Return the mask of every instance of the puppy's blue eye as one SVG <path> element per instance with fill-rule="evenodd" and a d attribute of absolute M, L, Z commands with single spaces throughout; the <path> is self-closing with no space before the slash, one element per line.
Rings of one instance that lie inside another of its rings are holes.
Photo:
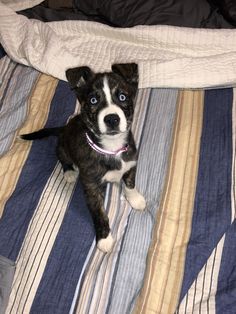
<path fill-rule="evenodd" d="M 119 100 L 122 102 L 124 102 L 126 99 L 127 98 L 126 95 L 125 95 L 122 93 L 121 92 L 118 96 Z"/>
<path fill-rule="evenodd" d="M 94 105 L 97 104 L 98 101 L 96 97 L 91 97 L 90 102 L 90 103 Z"/>

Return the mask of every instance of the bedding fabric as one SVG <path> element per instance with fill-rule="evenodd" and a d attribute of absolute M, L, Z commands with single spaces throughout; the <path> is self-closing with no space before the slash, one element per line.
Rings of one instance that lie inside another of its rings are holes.
<path fill-rule="evenodd" d="M 39 75 L 38 71 L 35 70 L 29 67 L 24 66 L 11 61 L 9 58 L 4 58 L 2 61 L 0 71 L 1 92 L 0 97 L 0 117 L 1 121 L 0 130 L 0 156 L 4 154 L 10 148 L 16 132 L 18 128 L 22 125 L 28 113 L 28 106 L 29 96 Z"/>
<path fill-rule="evenodd" d="M 2 256 L 0 256 L 0 314 L 4 314 L 7 306 L 13 280 L 15 267 L 14 262 Z"/>
<path fill-rule="evenodd" d="M 68 21 L 44 23 L 34 20 L 30 20 L 21 15 L 17 15 L 11 8 L 0 2 L 0 40 L 3 47 L 12 59 L 24 65 L 30 65 L 41 72 L 52 75 L 57 78 L 65 80 L 65 70 L 70 67 L 88 64 L 96 71 L 103 71 L 110 70 L 112 63 L 120 63 L 135 62 L 139 64 L 140 88 L 148 87 L 209 88 L 227 86 L 234 86 L 236 82 L 236 72 L 232 64 L 236 64 L 236 30 L 219 30 L 180 28 L 168 26 L 139 26 L 132 28 L 119 29 L 93 22 L 83 21 Z"/>
<path fill-rule="evenodd" d="M 138 187 L 147 199 L 147 209 L 141 213 L 132 209 L 123 197 L 121 186 L 109 184 L 106 192 L 105 207 L 108 213 L 116 246 L 109 255 L 96 250 L 92 222 L 84 198 L 80 182 L 69 184 L 64 181 L 61 167 L 55 156 L 55 137 L 39 141 L 25 142 L 16 138 L 16 134 L 27 133 L 37 129 L 65 124 L 69 117 L 79 112 L 79 105 L 67 83 L 28 68 L 28 76 L 34 74 L 35 80 L 15 90 L 15 95 L 19 100 L 28 99 L 25 103 L 28 113 L 23 125 L 17 125 L 8 133 L 13 133 L 11 147 L 0 159 L 0 255 L 12 261 L 15 271 L 8 301 L 6 313 L 43 313 L 47 314 L 84 313 L 202 313 L 236 313 L 235 295 L 236 269 L 234 254 L 236 249 L 235 228 L 235 119 L 236 115 L 235 90 L 231 88 L 207 90 L 139 89 L 136 103 L 133 130 L 139 152 L 137 179 Z M 10 91 L 15 85 L 8 82 L 20 80 L 27 68 L 17 65 L 6 56 L 0 60 L 0 66 L 5 69 L 0 95 Z"/>
<path fill-rule="evenodd" d="M 236 313 L 236 263 L 235 259 L 236 243 L 235 180 L 236 88 L 236 71 L 232 65 L 236 64 L 236 30 L 214 30 L 181 28 L 166 26 L 138 26 L 131 29 L 117 29 L 97 23 L 84 21 L 72 21 L 45 23 L 27 18 L 14 12 L 40 3 L 40 1 L 5 1 L 0 1 L 0 41 L 7 54 L 0 52 L 0 282 L 0 301 L 6 309 L 5 313 L 83 314 L 90 313 L 112 314 L 195 313 Z M 95 70 L 109 70 L 112 63 L 133 61 L 139 64 L 140 83 L 135 108 L 133 131 L 139 154 L 137 174 L 137 186 L 147 199 L 147 209 L 143 212 L 138 212 L 130 208 L 123 195 L 122 186 L 107 184 L 105 203 L 115 241 L 114 251 L 106 255 L 96 249 L 94 229 L 79 180 L 74 184 L 65 183 L 61 166 L 55 155 L 56 139 L 52 137 L 40 141 L 26 142 L 19 139 L 18 135 L 43 128 L 64 125 L 69 118 L 80 111 L 80 106 L 65 79 L 65 68 L 88 64 Z"/>

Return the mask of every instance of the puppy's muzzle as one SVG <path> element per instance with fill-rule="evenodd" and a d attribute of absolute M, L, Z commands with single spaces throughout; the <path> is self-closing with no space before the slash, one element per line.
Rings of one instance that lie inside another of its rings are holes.
<path fill-rule="evenodd" d="M 104 117 L 104 121 L 107 127 L 111 129 L 114 129 L 118 127 L 120 122 L 120 117 L 116 114 L 109 114 Z"/>

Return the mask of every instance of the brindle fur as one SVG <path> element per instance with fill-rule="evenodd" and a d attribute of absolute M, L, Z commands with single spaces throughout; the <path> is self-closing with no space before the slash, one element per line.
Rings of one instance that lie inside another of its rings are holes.
<path fill-rule="evenodd" d="M 86 200 L 92 216 L 96 232 L 96 238 L 98 242 L 102 238 L 106 238 L 110 231 L 108 219 L 103 207 L 104 201 L 104 193 L 106 182 L 102 182 L 102 179 L 107 172 L 108 171 L 121 169 L 121 160 L 114 157 L 109 157 L 98 153 L 92 149 L 87 143 L 85 132 L 89 132 L 80 115 L 78 115 L 71 120 L 64 128 L 59 137 L 57 152 L 58 158 L 62 164 L 64 170 L 73 169 L 73 163 L 79 167 L 79 174 L 81 183 L 82 183 L 85 194 Z M 125 161 L 136 160 L 136 149 L 131 131 L 129 131 L 129 147 L 127 152 L 122 153 L 121 158 Z M 135 183 L 135 166 L 128 172 L 133 173 L 131 183 L 128 179 L 127 181 L 129 188 L 134 187 Z M 96 139 L 91 132 L 89 134 L 95 142 Z"/>

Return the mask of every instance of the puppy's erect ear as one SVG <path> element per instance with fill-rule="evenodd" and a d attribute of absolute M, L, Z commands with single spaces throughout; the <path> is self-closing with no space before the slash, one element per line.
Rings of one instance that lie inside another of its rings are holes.
<path fill-rule="evenodd" d="M 121 76 L 129 83 L 133 85 L 137 88 L 138 84 L 138 65 L 135 63 L 128 63 L 124 64 L 113 64 L 112 67 L 112 71 L 117 74 Z"/>
<path fill-rule="evenodd" d="M 73 89 L 77 87 L 78 88 L 79 88 L 85 85 L 94 75 L 94 74 L 90 68 L 86 66 L 81 67 L 73 68 L 66 70 L 66 77 L 68 81 Z"/>

